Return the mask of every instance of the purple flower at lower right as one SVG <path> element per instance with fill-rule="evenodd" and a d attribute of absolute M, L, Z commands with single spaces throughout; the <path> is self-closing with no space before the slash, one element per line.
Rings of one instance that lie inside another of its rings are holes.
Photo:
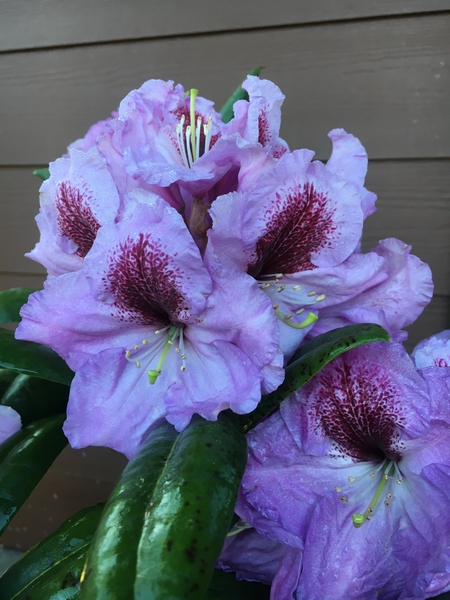
<path fill-rule="evenodd" d="M 235 512 L 251 527 L 227 538 L 218 566 L 236 572 L 238 578 L 271 583 L 271 600 L 397 600 L 431 598 L 450 589 L 450 369 L 446 360 L 417 361 L 418 356 L 446 353 L 441 337 L 437 336 L 420 344 L 415 363 L 399 343 L 375 343 L 347 352 L 329 364 L 307 384 L 282 403 L 279 410 L 248 434 L 249 459 Z"/>

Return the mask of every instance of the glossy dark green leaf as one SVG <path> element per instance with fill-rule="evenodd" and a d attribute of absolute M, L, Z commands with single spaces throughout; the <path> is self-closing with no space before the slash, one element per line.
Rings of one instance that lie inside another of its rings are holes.
<path fill-rule="evenodd" d="M 50 177 L 50 173 L 48 168 L 40 168 L 42 169 L 37 169 L 32 172 L 32 174 L 42 179 L 42 180 L 46 180 Z"/>
<path fill-rule="evenodd" d="M 79 600 L 133 600 L 133 588 L 136 572 L 137 549 L 147 506 L 178 434 L 170 424 L 164 422 L 149 435 L 140 451 L 135 455 L 125 469 L 119 481 L 107 502 L 101 521 L 89 551 Z"/>
<path fill-rule="evenodd" d="M 327 364 L 336 357 L 349 350 L 371 342 L 386 341 L 390 340 L 388 333 L 380 325 L 370 324 L 359 324 L 344 327 L 322 334 L 306 343 L 294 356 L 292 361 L 286 369 L 286 376 L 284 381 L 277 390 L 263 397 L 257 408 L 247 415 L 241 415 L 240 421 L 245 431 L 252 429 L 259 422 L 271 413 L 282 401 L 308 381 Z"/>
<path fill-rule="evenodd" d="M 257 582 L 237 581 L 235 573 L 230 573 L 218 570 L 215 570 L 206 596 L 207 600 L 269 600 L 270 596 L 270 586 Z"/>
<path fill-rule="evenodd" d="M 27 301 L 30 294 L 36 291 L 36 289 L 30 288 L 13 288 L 5 291 L 0 291 L 0 323 L 4 323 L 19 322 L 21 319 L 19 312 L 21 308 Z"/>
<path fill-rule="evenodd" d="M 9 388 L 13 382 L 19 375 L 18 373 L 5 369 L 0 369 L 0 399 L 2 398 Z"/>
<path fill-rule="evenodd" d="M 240 85 L 234 92 L 219 111 L 222 116 L 222 121 L 227 124 L 234 116 L 233 106 L 236 101 L 241 100 L 248 100 L 249 98 L 247 93 Z M 258 76 L 260 73 L 263 67 L 257 67 L 248 74 Z"/>
<path fill-rule="evenodd" d="M 0 368 L 3 368 L 63 384 L 70 385 L 72 379 L 74 375 L 62 358 L 60 357 L 48 347 L 35 343 L 15 339 L 12 331 L 0 328 Z"/>
<path fill-rule="evenodd" d="M 18 434 L 25 435 L 14 448 L 12 448 L 0 464 L 0 534 L 1 534 L 58 455 L 67 443 L 66 439 L 62 431 L 62 426 L 65 416 L 50 417 L 36 422 L 21 430 Z M 6 440 L 6 445 L 11 440 Z"/>
<path fill-rule="evenodd" d="M 97 505 L 80 511 L 75 515 L 66 520 L 60 528 L 20 557 L 0 578 L 0 599 L 5 600 L 15 600 L 22 595 L 34 589 L 36 594 L 38 589 L 43 586 L 47 587 L 48 583 L 53 580 L 63 582 L 69 571 L 67 567 L 73 557 L 81 553 L 86 554 L 103 510 L 103 505 Z"/>
<path fill-rule="evenodd" d="M 65 413 L 69 394 L 69 388 L 68 386 L 27 375 L 19 374 L 11 384 L 4 395 L 0 400 L 0 404 L 9 406 L 18 412 L 22 420 L 22 426 L 26 426 L 32 422 L 50 416 Z"/>
<path fill-rule="evenodd" d="M 0 471 L 1 469 L 1 463 L 14 448 L 23 440 L 30 434 L 27 428 L 23 428 L 18 431 L 9 437 L 2 443 L 0 445 Z"/>
<path fill-rule="evenodd" d="M 49 574 L 14 597 L 14 600 L 74 600 L 79 598 L 79 584 L 84 566 L 86 554 L 86 548 L 81 548 L 61 562 L 60 568 Z"/>
<path fill-rule="evenodd" d="M 145 522 L 139 544 L 135 590 L 135 600 L 163 600 L 179 598 L 205 598 L 214 570 L 215 564 L 230 526 L 239 486 L 246 464 L 246 441 L 235 415 L 220 413 L 217 422 L 211 422 L 198 417 L 179 436 L 159 480 L 147 508 Z"/>

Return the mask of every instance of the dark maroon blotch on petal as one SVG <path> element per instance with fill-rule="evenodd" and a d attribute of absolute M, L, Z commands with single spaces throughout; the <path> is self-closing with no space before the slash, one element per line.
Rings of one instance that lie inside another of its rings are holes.
<path fill-rule="evenodd" d="M 316 266 L 311 263 L 311 254 L 331 245 L 330 236 L 335 235 L 336 227 L 333 221 L 334 209 L 330 208 L 328 197 L 324 194 L 316 191 L 313 184 L 307 183 L 302 186 L 287 193 L 287 200 L 283 209 L 279 211 L 278 206 L 281 202 L 281 197 L 277 194 L 278 202 L 273 204 L 267 214 L 267 230 L 257 243 L 255 259 L 249 269 L 249 274 L 256 278 L 278 273 L 289 274 L 316 269 Z"/>
<path fill-rule="evenodd" d="M 398 392 L 387 372 L 379 365 L 364 365 L 360 363 L 354 363 L 350 366 L 342 361 L 339 365 L 326 368 L 322 371 L 316 384 L 315 403 L 310 409 L 311 413 L 317 420 L 318 426 L 334 443 L 333 455 L 350 457 L 357 461 L 365 461 L 400 460 L 402 444 L 397 430 L 404 425 L 404 417 Z"/>
<path fill-rule="evenodd" d="M 57 223 L 61 234 L 65 236 L 77 245 L 77 249 L 75 254 L 83 258 L 87 255 L 93 244 L 100 225 L 93 214 L 89 204 L 92 197 L 88 190 L 75 187 L 68 182 L 62 182 L 57 186 L 55 202 L 57 211 Z"/>
<path fill-rule="evenodd" d="M 103 280 L 108 290 L 113 294 L 120 318 L 125 321 L 138 323 L 144 325 L 156 326 L 179 325 L 178 319 L 182 311 L 188 311 L 186 301 L 178 287 L 181 277 L 174 267 L 169 255 L 162 250 L 160 241 L 152 239 L 150 234 L 141 234 L 136 238 L 128 237 L 109 257 L 109 270 Z"/>
<path fill-rule="evenodd" d="M 264 109 L 259 111 L 258 120 L 258 142 L 264 147 L 271 142 L 271 137 L 268 118 L 266 113 Z"/>

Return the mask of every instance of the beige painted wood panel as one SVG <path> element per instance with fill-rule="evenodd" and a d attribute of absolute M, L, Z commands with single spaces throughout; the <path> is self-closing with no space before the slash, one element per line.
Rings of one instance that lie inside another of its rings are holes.
<path fill-rule="evenodd" d="M 26 287 L 38 289 L 42 289 L 46 275 L 42 274 L 11 273 L 0 272 L 0 290 L 5 290 L 16 287 Z"/>
<path fill-rule="evenodd" d="M 412 246 L 412 253 L 428 263 L 432 269 L 436 294 L 450 295 L 450 160 L 437 161 L 399 161 L 370 163 L 366 183 L 367 187 L 378 195 L 377 207 L 378 211 L 364 222 L 363 249 L 367 251 L 376 246 L 381 238 L 395 237 Z"/>
<path fill-rule="evenodd" d="M 172 78 L 188 87 L 197 87 L 204 96 L 214 98 L 220 106 L 245 73 L 258 65 L 266 65 L 264 75 L 274 80 L 288 96 L 284 106 L 282 133 L 293 147 L 303 146 L 314 149 L 320 158 L 327 158 L 330 146 L 326 134 L 332 127 L 343 127 L 359 136 L 365 143 L 372 158 L 406 158 L 450 156 L 450 129 L 447 115 L 450 92 L 448 69 L 450 62 L 450 13 L 442 14 L 348 22 L 180 38 L 110 44 L 0 55 L 0 85 L 3 89 L 0 111 L 1 134 L 0 165 L 40 164 L 53 159 L 64 151 L 68 143 L 84 134 L 90 124 L 108 115 L 128 91 L 150 78 Z"/>
<path fill-rule="evenodd" d="M 37 263 L 24 257 L 25 252 L 30 251 L 39 239 L 39 231 L 34 219 L 39 210 L 39 188 L 42 180 L 32 175 L 32 168 L 0 168 L 0 272 L 37 273 L 45 273 L 45 269 Z"/>
<path fill-rule="evenodd" d="M 367 179 L 367 187 L 378 195 L 378 211 L 367 220 L 364 229 L 364 249 L 368 250 L 376 245 L 381 238 L 396 237 L 411 245 L 414 253 L 431 266 L 435 279 L 436 293 L 450 296 L 450 160 L 413 161 L 371 162 Z M 12 275 L 17 274 L 33 274 L 32 280 L 40 285 L 44 269 L 39 264 L 24 257 L 24 253 L 30 250 L 40 237 L 34 220 L 39 204 L 38 192 L 40 181 L 30 174 L 30 168 L 0 168 L 0 187 L 3 197 L 0 203 L 0 285 L 5 289 L 14 285 L 25 285 L 32 275 Z M 25 283 L 12 284 L 19 279 Z"/>
<path fill-rule="evenodd" d="M 419 318 L 407 329 L 409 336 L 404 345 L 409 352 L 413 349 L 418 342 L 445 329 L 450 329 L 450 296 L 435 296 Z"/>
<path fill-rule="evenodd" d="M 120 40 L 157 37 L 294 24 L 340 20 L 420 12 L 424 13 L 450 9 L 450 0 L 357 0 L 317 0 L 313 3 L 309 0 L 247 0 L 243 2 L 239 0 L 197 0 L 187 3 L 182 0 L 96 0 L 32 0 L 3 0 L 1 8 L 0 33 L 0 50 L 6 50 Z"/>

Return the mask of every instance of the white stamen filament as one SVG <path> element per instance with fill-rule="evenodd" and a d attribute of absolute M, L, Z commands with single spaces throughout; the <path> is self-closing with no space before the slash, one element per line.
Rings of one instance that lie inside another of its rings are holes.
<path fill-rule="evenodd" d="M 180 123 L 177 125 L 176 130 L 178 144 L 183 161 L 186 167 L 190 168 L 186 152 L 186 150 L 183 138 L 183 132 L 185 120 L 185 116 L 183 114 L 180 120 Z"/>
<path fill-rule="evenodd" d="M 186 128 L 185 136 L 186 140 L 186 144 L 188 159 L 189 165 L 191 168 L 194 161 L 192 154 L 191 137 L 191 127 L 189 124 Z"/>
<path fill-rule="evenodd" d="M 196 136 L 196 144 L 195 159 L 199 158 L 200 156 L 200 134 L 202 121 L 201 117 L 197 117 Z"/>
<path fill-rule="evenodd" d="M 184 339 L 183 332 L 180 328 L 179 343 L 179 348 L 181 352 L 182 365 L 180 369 L 183 373 L 186 369 L 186 357 L 184 345 Z"/>
<path fill-rule="evenodd" d="M 208 123 L 205 125 L 203 127 L 205 138 L 205 144 L 204 153 L 208 152 L 210 147 L 211 137 L 212 139 L 212 117 L 208 117 Z"/>

